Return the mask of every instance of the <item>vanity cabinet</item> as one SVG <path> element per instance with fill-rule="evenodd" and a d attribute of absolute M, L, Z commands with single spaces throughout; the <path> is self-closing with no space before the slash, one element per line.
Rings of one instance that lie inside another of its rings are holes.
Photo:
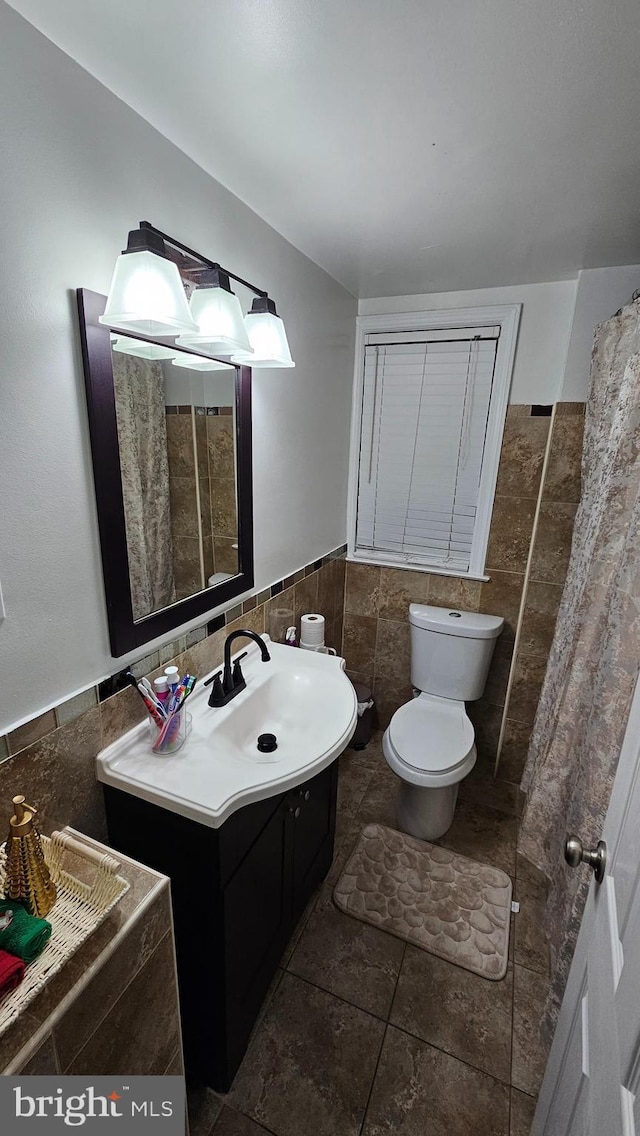
<path fill-rule="evenodd" d="M 189 1074 L 218 1091 L 227 1091 L 242 1059 L 260 1007 L 295 926 L 313 892 L 329 870 L 333 855 L 337 785 L 337 762 L 293 790 L 240 808 L 217 830 L 108 786 L 104 786 L 110 845 L 170 876 L 186 1069 Z"/>

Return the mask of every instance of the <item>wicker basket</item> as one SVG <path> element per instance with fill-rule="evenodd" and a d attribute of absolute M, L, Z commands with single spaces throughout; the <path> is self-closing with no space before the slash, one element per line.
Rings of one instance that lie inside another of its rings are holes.
<path fill-rule="evenodd" d="M 0 999 L 0 1035 L 4 1032 L 53 976 L 58 973 L 69 959 L 105 919 L 107 915 L 129 889 L 129 883 L 117 874 L 120 865 L 114 858 L 82 843 L 67 832 L 54 832 L 51 838 L 41 837 L 45 858 L 58 892 L 56 903 L 47 917 L 53 928 L 51 937 L 40 957 L 27 967 L 24 979 L 18 988 Z M 5 844 L 0 847 L 0 895 L 4 895 L 5 863 Z"/>

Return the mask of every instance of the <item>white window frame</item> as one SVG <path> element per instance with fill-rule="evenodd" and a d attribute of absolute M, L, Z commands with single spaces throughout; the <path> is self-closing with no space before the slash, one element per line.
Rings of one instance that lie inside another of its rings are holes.
<path fill-rule="evenodd" d="M 357 563 L 365 563 L 486 581 L 485 564 L 503 434 L 514 362 L 522 304 L 381 314 L 357 317 L 351 425 L 347 517 L 347 559 Z M 363 400 L 365 348 L 367 333 L 428 332 L 433 330 L 490 326 L 500 327 L 489 413 L 474 536 L 468 571 L 400 561 L 355 550 L 362 404 Z"/>

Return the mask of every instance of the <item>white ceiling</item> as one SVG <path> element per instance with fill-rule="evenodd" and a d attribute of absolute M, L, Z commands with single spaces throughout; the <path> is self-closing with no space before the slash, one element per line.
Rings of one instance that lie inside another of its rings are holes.
<path fill-rule="evenodd" d="M 297 246 L 359 296 L 465 289 L 571 277 L 579 268 L 640 262 L 640 4 L 633 0 L 98 0 L 10 0 L 12 6 Z"/>

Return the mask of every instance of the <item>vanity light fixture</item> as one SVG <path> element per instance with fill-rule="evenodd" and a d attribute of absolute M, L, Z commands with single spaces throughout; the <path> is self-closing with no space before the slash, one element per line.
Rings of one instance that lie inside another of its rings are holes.
<path fill-rule="evenodd" d="M 181 335 L 176 341 L 180 346 L 191 347 L 217 355 L 230 355 L 237 351 L 251 355 L 253 354 L 245 326 L 240 303 L 231 288 L 229 275 L 221 268 L 205 270 L 199 278 L 198 284 L 192 293 L 189 305 L 191 314 L 199 329 L 196 333 Z"/>
<path fill-rule="evenodd" d="M 253 355 L 248 355 L 240 350 L 231 356 L 232 362 L 262 368 L 295 368 L 290 351 L 283 321 L 277 314 L 275 303 L 264 293 L 253 300 L 251 311 L 245 316 L 245 324 Z"/>
<path fill-rule="evenodd" d="M 126 250 L 117 258 L 104 314 L 99 317 L 99 322 L 113 329 L 153 337 L 173 336 L 178 347 L 191 348 L 205 355 L 230 357 L 232 363 L 251 367 L 294 368 L 283 322 L 277 314 L 274 302 L 265 291 L 157 229 L 143 220 L 137 230 L 130 231 Z M 231 279 L 255 294 L 251 310 L 243 319 L 239 301 L 231 289 Z M 203 370 L 221 369 L 222 364 L 212 367 L 175 361 L 176 365 Z M 188 283 L 192 296 L 188 304 L 185 287 Z"/>
<path fill-rule="evenodd" d="M 98 318 L 105 325 L 152 336 L 173 335 L 190 332 L 197 332 L 198 328 L 190 313 L 184 288 L 177 265 L 168 255 L 164 240 L 152 228 L 141 228 L 129 232 L 127 247 L 117 258 L 111 282 L 105 313 Z"/>
<path fill-rule="evenodd" d="M 224 370 L 230 370 L 232 364 L 227 364 L 211 359 L 190 355 L 173 353 L 173 359 L 172 361 L 174 366 L 201 372 Z"/>
<path fill-rule="evenodd" d="M 176 353 L 172 348 L 125 336 L 111 335 L 112 350 L 116 352 L 150 360 L 172 360 Z"/>

